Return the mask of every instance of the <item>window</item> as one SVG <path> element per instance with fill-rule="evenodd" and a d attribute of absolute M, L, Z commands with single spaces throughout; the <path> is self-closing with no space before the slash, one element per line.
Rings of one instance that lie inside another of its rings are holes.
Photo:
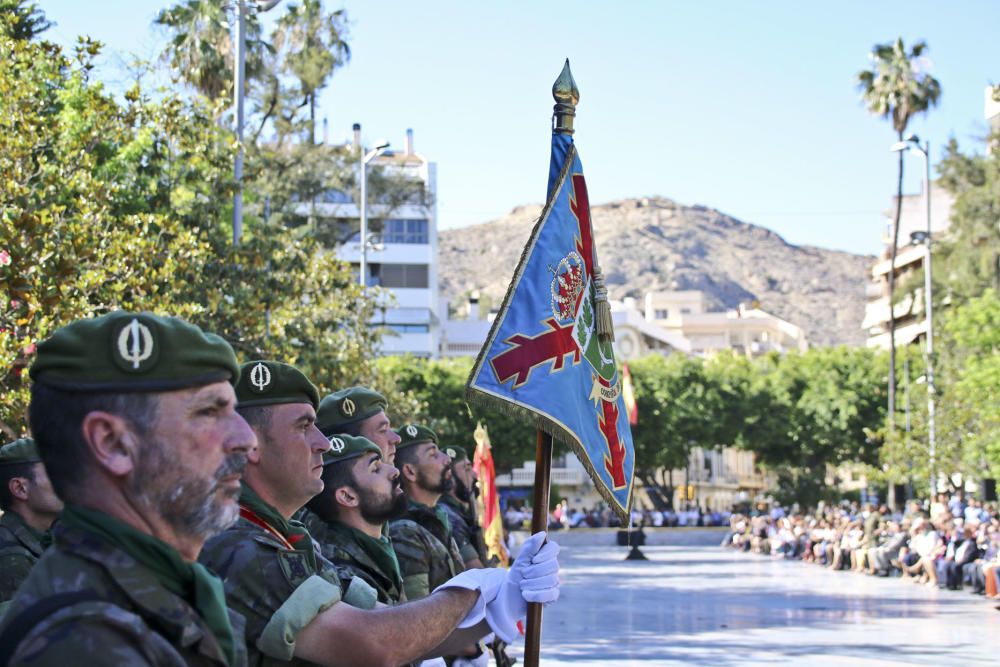
<path fill-rule="evenodd" d="M 656 309 L 654 312 L 654 319 L 667 319 L 669 314 L 667 309 Z"/>
<path fill-rule="evenodd" d="M 385 243 L 410 244 L 425 244 L 429 243 L 428 224 L 427 219 L 386 219 L 384 223 L 383 239 Z"/>
<path fill-rule="evenodd" d="M 680 310 L 681 315 L 684 315 L 691 314 L 691 309 L 686 307 L 682 307 Z"/>
<path fill-rule="evenodd" d="M 380 274 L 380 285 L 389 288 L 427 288 L 429 284 L 428 271 L 428 266 L 424 264 L 382 264 Z"/>

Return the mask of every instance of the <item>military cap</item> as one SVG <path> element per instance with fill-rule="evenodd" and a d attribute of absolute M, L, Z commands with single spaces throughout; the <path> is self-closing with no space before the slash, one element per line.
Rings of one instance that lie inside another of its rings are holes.
<path fill-rule="evenodd" d="M 317 426 L 323 434 L 329 436 L 337 433 L 345 426 L 368 418 L 387 408 L 387 400 L 382 394 L 362 386 L 355 386 L 350 388 L 338 391 L 323 398 L 317 411 Z"/>
<path fill-rule="evenodd" d="M 457 446 L 447 446 L 444 450 L 453 461 L 464 461 L 468 460 L 468 454 L 464 448 Z"/>
<path fill-rule="evenodd" d="M 438 438 L 435 432 L 429 428 L 418 424 L 405 424 L 396 431 L 397 435 L 401 438 L 401 442 L 397 444 L 397 450 L 410 446 L 427 442 L 431 442 L 438 443 Z"/>
<path fill-rule="evenodd" d="M 0 466 L 11 464 L 33 463 L 41 461 L 37 448 L 33 439 L 29 438 L 21 438 L 0 447 Z"/>
<path fill-rule="evenodd" d="M 303 373 L 293 366 L 280 362 L 268 360 L 258 360 L 245 363 L 241 368 L 239 378 L 235 388 L 238 408 L 293 403 L 309 403 L 316 409 L 319 405 L 319 394 L 317 389 Z"/>
<path fill-rule="evenodd" d="M 374 442 L 362 436 L 354 436 L 343 434 L 329 436 L 330 448 L 323 456 L 323 466 L 356 458 L 361 456 L 368 452 L 381 455 L 381 450 Z"/>
<path fill-rule="evenodd" d="M 220 381 L 235 382 L 239 374 L 239 366 L 233 350 L 225 340 L 179 318 L 160 316 L 147 312 L 137 313 L 118 311 L 97 317 L 78 320 L 60 328 L 38 345 L 37 356 L 29 371 L 32 380 L 58 389 L 91 392 L 139 392 L 166 391 L 204 385 Z"/>

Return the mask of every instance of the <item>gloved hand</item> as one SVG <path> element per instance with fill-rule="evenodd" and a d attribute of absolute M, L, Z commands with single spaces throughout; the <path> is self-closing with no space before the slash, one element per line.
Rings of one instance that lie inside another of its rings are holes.
<path fill-rule="evenodd" d="M 528 602 L 550 603 L 559 597 L 558 560 L 559 546 L 553 542 L 543 544 L 547 533 L 539 532 L 527 539 L 522 546 L 519 556 L 510 570 L 494 569 L 481 569 L 467 570 L 439 586 L 437 590 L 454 587 L 480 591 L 480 595 L 475 606 L 459 624 L 459 628 L 471 627 L 485 617 L 490 627 L 502 641 L 510 643 L 519 636 L 517 622 L 526 616 Z"/>
<path fill-rule="evenodd" d="M 548 603 L 556 600 L 559 594 L 558 567 L 558 545 L 552 542 L 543 545 L 547 533 L 540 532 L 533 535 L 524 542 L 517 559 L 509 571 L 507 579 L 501 587 L 495 599 L 486 604 L 486 618 L 491 628 L 502 641 L 510 643 L 519 636 L 517 622 L 526 616 L 528 602 Z"/>

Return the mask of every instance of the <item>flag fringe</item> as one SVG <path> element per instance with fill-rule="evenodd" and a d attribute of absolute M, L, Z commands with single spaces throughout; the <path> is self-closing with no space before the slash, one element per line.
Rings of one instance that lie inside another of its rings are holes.
<path fill-rule="evenodd" d="M 466 398 L 469 403 L 484 409 L 493 410 L 512 418 L 532 421 L 537 428 L 544 431 L 563 444 L 571 448 L 592 478 L 600 476 L 593 467 L 585 450 L 580 442 L 572 433 L 557 422 L 532 410 L 511 402 L 484 393 L 471 387 L 467 387 Z M 629 521 L 633 502 L 634 484 L 625 507 L 622 507 L 612 493 L 601 485 L 595 484 L 594 487 L 625 524 Z"/>

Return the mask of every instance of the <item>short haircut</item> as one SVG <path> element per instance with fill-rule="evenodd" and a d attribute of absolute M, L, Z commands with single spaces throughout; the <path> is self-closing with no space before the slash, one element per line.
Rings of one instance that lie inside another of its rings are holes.
<path fill-rule="evenodd" d="M 9 484 L 12 479 L 20 477 L 26 478 L 33 482 L 35 481 L 35 462 L 23 462 L 0 465 L 0 508 L 5 512 L 9 511 L 13 506 L 14 498 L 10 491 Z"/>
<path fill-rule="evenodd" d="M 267 433 L 270 426 L 273 406 L 260 406 L 240 407 L 238 404 L 236 410 L 252 429 L 261 433 Z"/>
<path fill-rule="evenodd" d="M 81 392 L 58 389 L 36 381 L 32 386 L 29 408 L 29 420 L 33 436 L 56 495 L 67 502 L 74 502 L 87 477 L 86 472 L 92 464 L 88 446 L 83 436 L 82 425 L 87 413 L 102 411 L 124 418 L 141 437 L 146 437 L 155 421 L 158 405 L 158 393 Z"/>
<path fill-rule="evenodd" d="M 324 490 L 309 501 L 305 506 L 324 520 L 335 520 L 339 515 L 339 506 L 336 501 L 335 494 L 337 489 L 346 486 L 358 491 L 357 482 L 353 472 L 353 467 L 359 458 L 353 458 L 325 465 L 321 477 L 324 483 Z"/>
<path fill-rule="evenodd" d="M 427 443 L 420 443 L 401 448 L 396 450 L 394 465 L 401 470 L 403 465 L 407 464 L 416 465 L 418 464 L 417 450 Z"/>

